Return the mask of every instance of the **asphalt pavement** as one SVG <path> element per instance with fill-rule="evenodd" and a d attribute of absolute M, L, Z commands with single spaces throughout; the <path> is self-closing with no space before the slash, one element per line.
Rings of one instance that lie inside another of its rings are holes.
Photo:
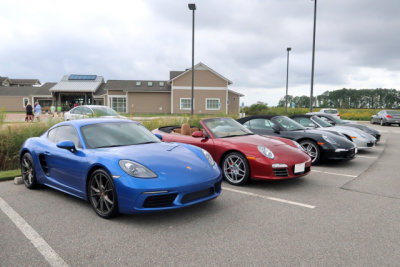
<path fill-rule="evenodd" d="M 400 126 L 385 127 L 374 125 L 383 134 L 381 142 L 373 149 L 360 152 L 355 160 L 344 162 L 328 162 L 312 167 L 312 172 L 301 179 L 267 182 L 256 181 L 246 186 L 237 187 L 224 183 L 222 195 L 215 200 L 184 209 L 150 214 L 124 215 L 107 221 L 98 217 L 87 202 L 48 188 L 29 190 L 22 185 L 15 185 L 10 181 L 0 183 L 0 266 L 39 266 L 56 265 L 51 259 L 73 266 L 253 266 L 398 266 L 400 261 L 400 182 L 400 174 L 398 170 L 400 151 Z M 34 231 L 38 235 L 31 239 L 26 232 Z M 17 214 L 12 216 L 7 213 L 10 209 Z M 16 224 L 14 216 L 22 217 Z"/>

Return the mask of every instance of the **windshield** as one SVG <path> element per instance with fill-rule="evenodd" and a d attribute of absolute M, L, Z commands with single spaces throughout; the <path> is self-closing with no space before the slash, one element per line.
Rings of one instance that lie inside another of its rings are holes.
<path fill-rule="evenodd" d="M 312 120 L 314 121 L 322 127 L 332 127 L 332 125 L 328 122 L 322 119 L 317 116 L 312 116 Z"/>
<path fill-rule="evenodd" d="M 238 136 L 248 135 L 252 135 L 253 133 L 249 130 L 243 126 L 241 124 L 230 118 L 216 118 L 214 119 L 207 119 L 203 121 L 206 126 L 212 133 L 216 138 L 220 138 Z"/>
<path fill-rule="evenodd" d="M 332 114 L 336 114 L 339 112 L 335 109 L 326 109 L 322 111 L 325 113 Z"/>
<path fill-rule="evenodd" d="M 119 116 L 119 114 L 117 112 L 110 108 L 106 107 L 91 107 L 92 111 L 93 110 L 95 118 L 97 116 Z"/>
<path fill-rule="evenodd" d="M 92 148 L 111 147 L 122 146 L 135 145 L 149 143 L 156 143 L 161 142 L 156 136 L 146 129 L 143 125 L 131 122 L 108 122 L 104 123 L 91 124 L 81 127 L 81 132 L 86 144 L 87 148 Z"/>
<path fill-rule="evenodd" d="M 288 131 L 305 130 L 306 128 L 297 122 L 287 117 L 283 116 L 279 116 L 271 119 L 271 120 L 279 125 L 283 128 Z"/>

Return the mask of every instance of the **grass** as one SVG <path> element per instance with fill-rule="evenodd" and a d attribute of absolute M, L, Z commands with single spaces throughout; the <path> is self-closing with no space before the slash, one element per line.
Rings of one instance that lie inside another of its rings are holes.
<path fill-rule="evenodd" d="M 15 170 L 1 171 L 0 172 L 0 181 L 11 180 L 18 176 L 21 176 L 21 172 L 20 169 L 13 169 Z"/>

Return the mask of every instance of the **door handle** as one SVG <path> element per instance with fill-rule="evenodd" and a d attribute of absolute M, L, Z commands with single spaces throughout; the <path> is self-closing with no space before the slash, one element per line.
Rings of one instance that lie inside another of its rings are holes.
<path fill-rule="evenodd" d="M 50 152 L 46 151 L 43 153 L 48 156 L 51 155 Z"/>

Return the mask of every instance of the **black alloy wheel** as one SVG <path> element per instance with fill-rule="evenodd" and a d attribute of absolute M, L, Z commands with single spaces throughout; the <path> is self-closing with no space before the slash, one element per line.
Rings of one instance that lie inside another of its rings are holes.
<path fill-rule="evenodd" d="M 319 162 L 321 155 L 320 149 L 316 143 L 314 141 L 310 140 L 304 140 L 300 142 L 300 144 L 306 152 L 311 158 L 312 160 L 312 164 L 315 164 Z"/>
<path fill-rule="evenodd" d="M 106 219 L 114 217 L 118 214 L 118 205 L 116 192 L 113 181 L 109 174 L 104 170 L 100 169 L 93 172 L 89 180 L 88 187 L 88 197 L 91 204 L 96 213 L 101 217 Z"/>
<path fill-rule="evenodd" d="M 33 160 L 33 159 L 30 153 L 25 153 L 22 157 L 20 164 L 21 170 L 22 178 L 26 187 L 30 189 L 33 189 L 37 187 L 37 182 L 36 177 L 35 166 Z"/>
<path fill-rule="evenodd" d="M 223 175 L 226 181 L 234 185 L 242 185 L 248 183 L 250 179 L 250 170 L 249 165 L 246 158 L 240 153 L 236 152 L 231 152 L 224 157 L 222 164 Z"/>

